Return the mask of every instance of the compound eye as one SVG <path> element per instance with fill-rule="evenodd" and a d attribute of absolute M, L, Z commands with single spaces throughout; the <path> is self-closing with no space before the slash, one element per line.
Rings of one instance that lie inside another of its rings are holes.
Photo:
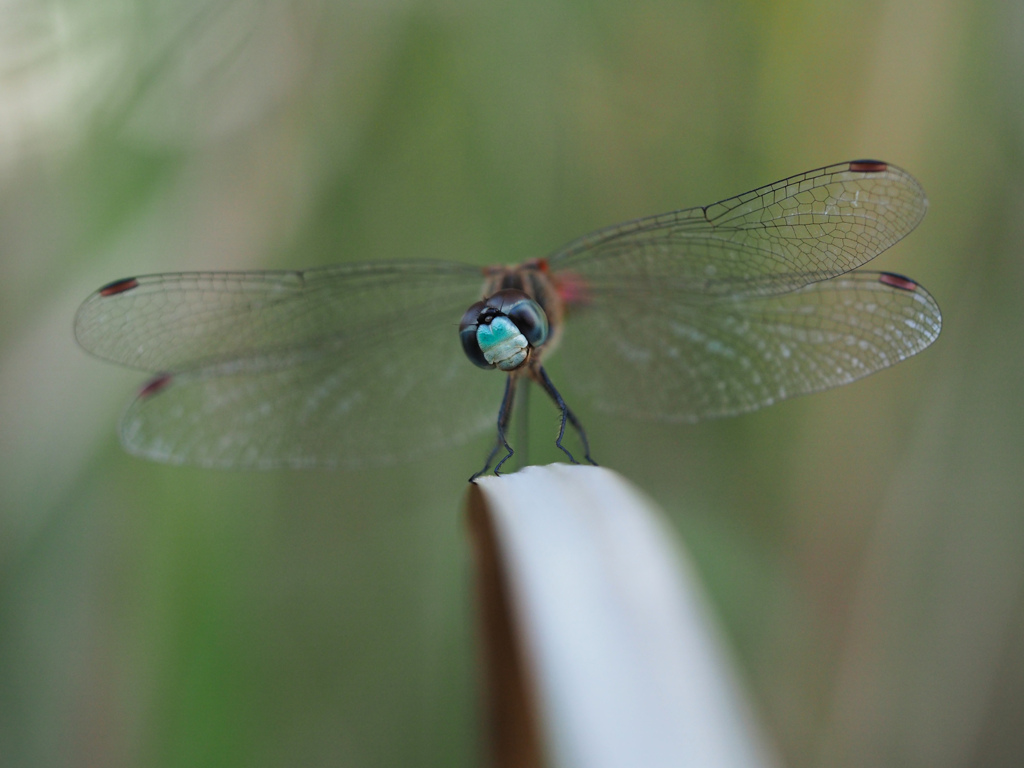
<path fill-rule="evenodd" d="M 502 309 L 504 312 L 529 342 L 532 347 L 540 347 L 547 341 L 549 333 L 548 320 L 544 311 L 538 303 L 525 296 Z"/>
<path fill-rule="evenodd" d="M 480 318 L 486 307 L 485 302 L 481 301 L 472 305 L 465 313 L 460 323 L 459 334 L 461 343 L 466 356 L 477 366 L 484 369 L 489 369 L 495 367 L 486 360 L 478 342 L 477 334 Z"/>

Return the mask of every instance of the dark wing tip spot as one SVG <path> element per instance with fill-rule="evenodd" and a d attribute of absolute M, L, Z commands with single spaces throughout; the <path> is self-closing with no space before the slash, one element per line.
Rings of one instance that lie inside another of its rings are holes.
<path fill-rule="evenodd" d="M 98 290 L 99 295 L 103 297 L 108 297 L 123 293 L 129 290 L 133 289 L 139 285 L 138 280 L 134 278 L 126 278 L 111 282 Z"/>
<path fill-rule="evenodd" d="M 885 172 L 888 168 L 888 164 L 882 161 L 872 160 L 857 160 L 849 162 L 849 169 L 851 172 L 874 173 Z"/>
<path fill-rule="evenodd" d="M 143 385 L 139 392 L 138 397 L 143 398 L 150 397 L 160 392 L 170 384 L 173 378 L 172 374 L 167 373 L 163 373 L 155 376 Z"/>
<path fill-rule="evenodd" d="M 917 289 L 918 285 L 914 280 L 895 273 L 881 272 L 878 277 L 879 282 L 901 290 L 914 291 Z"/>

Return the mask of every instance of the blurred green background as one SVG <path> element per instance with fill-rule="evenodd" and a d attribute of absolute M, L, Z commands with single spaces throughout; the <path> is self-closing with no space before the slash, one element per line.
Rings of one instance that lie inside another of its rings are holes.
<path fill-rule="evenodd" d="M 487 265 L 543 255 L 581 233 L 632 217 L 707 203 L 819 165 L 865 156 L 894 162 L 916 174 L 930 195 L 930 212 L 917 232 L 875 262 L 925 283 L 944 309 L 944 333 L 929 351 L 863 382 L 728 421 L 670 428 L 608 417 L 576 402 L 601 462 L 621 472 L 660 502 L 698 562 L 766 730 L 787 766 L 1020 766 L 1024 758 L 1024 5 L 1019 2 L 521 2 L 204 2 L 5 0 L 0 18 L 0 764 L 14 766 L 466 766 L 478 764 L 479 738 L 468 552 L 461 504 L 490 438 L 406 466 L 363 472 L 219 472 L 151 465 L 121 452 L 114 425 L 142 376 L 91 359 L 72 341 L 72 314 L 89 292 L 117 277 L 157 271 L 313 266 L 348 260 L 450 258 Z M 534 397 L 533 460 L 551 461 L 552 411 Z M 555 376 L 571 398 L 571 371 Z"/>

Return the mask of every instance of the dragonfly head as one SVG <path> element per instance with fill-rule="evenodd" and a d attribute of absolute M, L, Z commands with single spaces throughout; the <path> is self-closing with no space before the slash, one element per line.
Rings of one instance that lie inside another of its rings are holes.
<path fill-rule="evenodd" d="M 477 366 L 483 368 L 498 368 L 505 371 L 513 371 L 525 364 L 532 350 L 544 344 L 549 337 L 549 326 L 547 317 L 540 305 L 520 290 L 506 288 L 471 306 L 464 315 L 460 324 L 460 339 L 467 357 Z"/>

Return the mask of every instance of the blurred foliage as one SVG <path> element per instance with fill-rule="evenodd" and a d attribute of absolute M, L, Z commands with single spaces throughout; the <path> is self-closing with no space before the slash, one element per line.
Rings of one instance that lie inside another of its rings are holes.
<path fill-rule="evenodd" d="M 930 192 L 931 210 L 920 229 L 877 262 L 923 281 L 943 306 L 946 323 L 940 342 L 919 357 L 860 383 L 730 421 L 674 428 L 611 419 L 577 404 L 600 458 L 662 502 L 703 570 L 762 718 L 785 763 L 794 766 L 1016 766 L 1024 763 L 1024 277 L 1024 6 L 1018 2 L 825 4 L 813 2 L 486 3 L 6 0 L 0 14 L 0 765 L 473 765 L 479 757 L 467 551 L 459 505 L 488 440 L 387 471 L 234 473 L 154 466 L 122 454 L 113 427 L 139 376 L 92 360 L 74 346 L 69 323 L 80 300 L 110 279 L 145 272 L 327 264 L 349 259 L 452 258 L 481 264 L 521 261 L 605 224 L 714 200 L 819 165 L 864 155 L 909 168 Z M 547 440 L 554 415 L 535 397 L 533 461 L 557 460 Z"/>

